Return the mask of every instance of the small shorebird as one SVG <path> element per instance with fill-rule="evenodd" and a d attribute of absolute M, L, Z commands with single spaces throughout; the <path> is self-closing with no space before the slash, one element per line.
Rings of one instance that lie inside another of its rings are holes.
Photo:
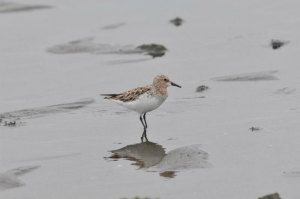
<path fill-rule="evenodd" d="M 141 138 L 142 142 L 144 137 L 148 141 L 146 133 L 147 126 L 146 117 L 146 113 L 154 110 L 160 106 L 168 97 L 167 87 L 172 85 L 180 88 L 182 87 L 170 81 L 169 77 L 165 75 L 159 75 L 154 78 L 153 83 L 142 87 L 138 87 L 129 91 L 123 93 L 117 94 L 101 94 L 101 96 L 107 96 L 103 99 L 108 99 L 117 103 L 123 106 L 140 114 L 140 120 L 144 128 L 144 131 Z"/>

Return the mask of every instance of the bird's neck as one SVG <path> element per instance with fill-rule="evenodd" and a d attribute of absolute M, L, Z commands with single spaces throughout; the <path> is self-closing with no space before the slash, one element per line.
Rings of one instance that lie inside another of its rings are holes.
<path fill-rule="evenodd" d="M 168 95 L 167 88 L 168 87 L 165 87 L 155 86 L 156 91 L 160 94 L 164 96 L 167 95 Z"/>

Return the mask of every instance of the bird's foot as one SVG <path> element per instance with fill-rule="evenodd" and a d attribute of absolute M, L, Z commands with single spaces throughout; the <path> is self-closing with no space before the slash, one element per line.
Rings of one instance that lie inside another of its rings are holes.
<path fill-rule="evenodd" d="M 142 144 L 143 142 L 143 138 L 145 138 L 145 139 L 148 143 L 148 140 L 146 132 L 146 128 L 144 128 L 144 131 L 141 138 Z"/>

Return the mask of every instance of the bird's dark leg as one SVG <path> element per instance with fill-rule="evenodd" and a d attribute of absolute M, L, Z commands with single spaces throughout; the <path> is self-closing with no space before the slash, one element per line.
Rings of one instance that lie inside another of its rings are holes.
<path fill-rule="evenodd" d="M 140 116 L 140 120 L 144 128 L 144 131 L 142 135 L 141 140 L 143 142 L 144 135 L 146 130 L 146 128 L 143 121 L 142 117 L 142 113 Z"/>
<path fill-rule="evenodd" d="M 142 117 L 142 113 L 140 116 L 140 120 L 144 128 L 145 128 L 145 127 Z"/>
<path fill-rule="evenodd" d="M 145 124 L 145 128 L 147 129 L 146 114 L 146 112 L 143 116 L 143 117 Z"/>

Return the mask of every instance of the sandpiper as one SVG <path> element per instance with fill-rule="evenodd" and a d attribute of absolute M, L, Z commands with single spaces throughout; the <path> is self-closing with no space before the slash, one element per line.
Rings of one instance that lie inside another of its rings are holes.
<path fill-rule="evenodd" d="M 101 94 L 101 96 L 107 96 L 103 99 L 108 99 L 117 103 L 123 106 L 140 114 L 140 120 L 144 128 L 144 131 L 141 138 L 142 142 L 144 137 L 148 141 L 146 133 L 147 126 L 146 117 L 146 113 L 154 110 L 160 106 L 168 97 L 167 87 L 172 85 L 180 88 L 182 87 L 170 81 L 169 77 L 165 75 L 159 75 L 154 78 L 153 83 L 145 86 L 135 88 L 129 91 L 123 93 L 117 94 Z"/>

